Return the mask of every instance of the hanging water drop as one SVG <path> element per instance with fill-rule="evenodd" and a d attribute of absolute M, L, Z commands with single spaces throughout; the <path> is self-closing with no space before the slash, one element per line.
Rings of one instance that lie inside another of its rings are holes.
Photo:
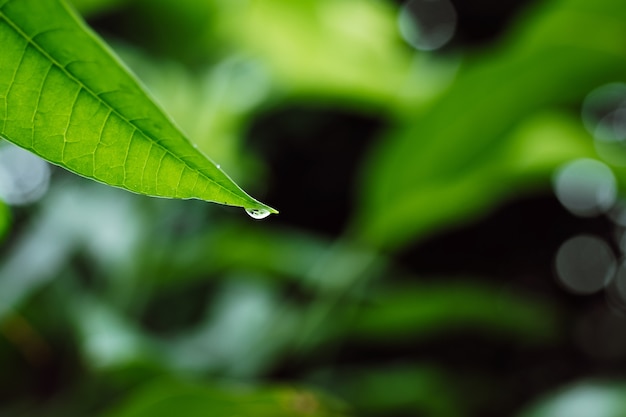
<path fill-rule="evenodd" d="M 258 208 L 248 208 L 244 210 L 254 219 L 263 219 L 267 217 L 271 214 L 269 210 Z"/>

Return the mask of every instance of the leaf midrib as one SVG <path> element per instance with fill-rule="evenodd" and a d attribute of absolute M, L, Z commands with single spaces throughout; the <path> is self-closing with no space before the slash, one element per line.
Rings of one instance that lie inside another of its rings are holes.
<path fill-rule="evenodd" d="M 124 122 L 131 126 L 144 137 L 150 141 L 152 145 L 161 149 L 185 166 L 190 168 L 191 170 L 239 200 L 244 200 L 243 198 L 203 173 L 195 167 L 191 167 L 177 155 L 167 148 L 162 145 L 122 114 L 112 105 L 106 100 L 102 98 L 70 72 L 54 58 L 50 55 L 35 41 L 30 37 L 0 9 L 0 17 L 16 32 L 54 65 L 58 67 L 66 76 L 80 86 L 97 101 L 105 105 L 110 111 L 118 116 Z M 72 12 L 68 10 L 66 5 L 62 3 L 62 7 L 64 7 L 70 16 L 80 25 L 76 20 Z M 100 41 L 92 36 L 88 29 L 84 31 L 95 41 L 101 44 Z M 103 47 L 105 53 L 108 53 L 114 60 L 118 60 L 113 56 Z M 182 135 L 180 136 L 185 140 L 188 140 Z M 140 90 L 143 88 L 137 85 Z"/>

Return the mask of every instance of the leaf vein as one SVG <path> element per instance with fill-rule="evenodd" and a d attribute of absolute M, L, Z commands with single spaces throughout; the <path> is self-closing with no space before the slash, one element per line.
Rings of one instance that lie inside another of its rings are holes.
<path fill-rule="evenodd" d="M 165 153 L 170 154 L 176 160 L 186 166 L 190 165 L 173 152 L 161 144 L 159 140 L 141 131 L 138 126 L 129 120 L 107 101 L 96 93 L 81 81 L 74 74 L 69 71 L 55 59 L 31 37 L 29 36 L 0 9 L 0 17 L 15 31 L 31 45 L 35 47 L 41 54 L 51 62 L 62 70 L 66 75 L 95 99 L 103 103 L 124 121 L 133 127 L 139 134 L 147 139 L 150 143 L 155 145 L 162 149 Z M 246 200 L 231 190 L 225 187 L 217 181 L 208 176 L 201 169 L 189 167 L 205 179 L 234 197 L 239 200 Z M 67 8 L 66 4 L 62 4 L 71 15 L 72 13 Z M 64 155 L 66 141 L 61 154 Z"/>
<path fill-rule="evenodd" d="M 164 158 L 166 155 L 167 154 L 163 153 L 160 158 L 158 163 L 156 172 L 155 177 L 155 190 L 158 194 L 159 182 L 159 174 L 162 167 Z"/>
<path fill-rule="evenodd" d="M 180 173 L 179 177 L 177 181 L 175 193 L 178 195 L 178 191 L 180 187 L 181 182 L 183 177 L 183 174 L 185 170 L 185 167 L 183 166 Z"/>
<path fill-rule="evenodd" d="M 35 140 L 35 118 L 39 110 L 42 98 L 44 93 L 43 88 L 50 74 L 52 67 L 53 69 L 52 63 L 46 71 L 44 76 L 38 89 L 38 96 L 36 105 L 31 119 L 32 125 L 32 133 L 31 144 L 30 148 L 33 149 Z"/>
<path fill-rule="evenodd" d="M 130 136 L 128 140 L 128 145 L 126 149 L 123 165 L 123 183 L 127 186 L 128 186 L 127 182 L 126 182 L 128 178 L 127 169 L 127 161 L 129 156 L 133 138 L 135 133 L 138 131 L 135 127 L 131 132 Z"/>
<path fill-rule="evenodd" d="M 82 87 L 81 89 L 80 85 L 74 98 L 68 115 L 68 119 L 63 135 L 63 146 L 61 154 L 61 161 L 66 163 L 65 156 L 66 148 L 68 141 L 67 137 L 67 133 L 71 124 L 72 114 L 74 113 L 74 109 L 81 91 L 82 91 Z"/>
<path fill-rule="evenodd" d="M 109 120 L 112 113 L 112 112 L 109 108 L 109 110 L 103 121 L 102 125 L 98 134 L 98 140 L 95 145 L 94 149 L 92 153 L 92 161 L 94 169 L 94 173 L 95 173 L 96 165 L 96 158 L 95 156 L 99 147 L 101 146 L 102 142 L 103 135 L 105 127 Z"/>
<path fill-rule="evenodd" d="M 152 144 L 151 142 L 150 147 L 146 153 L 146 158 L 143 165 L 142 170 L 141 183 L 140 181 L 142 190 L 144 189 L 144 178 L 147 165 L 150 155 L 152 151 Z"/>
<path fill-rule="evenodd" d="M 3 119 L 3 127 L 1 131 L 4 133 L 6 129 L 6 123 L 8 119 L 8 104 L 9 96 L 12 90 L 20 67 L 21 67 L 29 45 L 26 43 L 22 52 L 18 63 L 16 66 L 7 90 L 5 96 L 5 115 Z"/>

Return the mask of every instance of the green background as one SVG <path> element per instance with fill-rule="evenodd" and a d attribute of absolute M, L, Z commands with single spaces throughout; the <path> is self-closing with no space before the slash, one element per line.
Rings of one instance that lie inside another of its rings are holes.
<path fill-rule="evenodd" d="M 564 240 L 581 233 L 593 234 L 606 241 L 618 260 L 622 255 L 619 239 L 623 226 L 609 216 L 576 217 L 559 204 L 552 189 L 552 176 L 563 164 L 581 157 L 602 160 L 580 115 L 585 97 L 600 86 L 626 81 L 626 3 L 620 0 L 561 0 L 506 3 L 456 0 L 457 30 L 451 42 L 439 51 L 414 51 L 401 37 L 396 24 L 400 3 L 382 0 L 75 0 L 74 5 L 136 75 L 182 130 L 244 189 L 281 212 L 262 221 L 253 220 L 238 209 L 200 202 L 149 198 L 102 185 L 53 167 L 48 192 L 34 204 L 3 206 L 0 215 L 4 232 L 0 262 L 0 416 L 375 416 L 556 416 L 622 416 L 626 411 L 626 319 L 607 300 L 609 289 L 590 295 L 571 294 L 555 278 L 554 257 Z M 619 196 L 625 180 L 624 169 L 605 160 L 617 180 Z M 626 151 L 619 144 L 611 151 L 618 155 Z"/>

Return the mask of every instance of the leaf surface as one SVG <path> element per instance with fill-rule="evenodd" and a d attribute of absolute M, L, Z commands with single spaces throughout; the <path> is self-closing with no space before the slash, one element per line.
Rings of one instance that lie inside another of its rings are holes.
<path fill-rule="evenodd" d="M 66 5 L 58 0 L 0 0 L 0 109 L 0 135 L 53 163 L 86 177 L 137 193 L 168 198 L 193 198 L 252 209 L 276 211 L 250 197 L 217 166 L 195 148 L 106 47 Z"/>

